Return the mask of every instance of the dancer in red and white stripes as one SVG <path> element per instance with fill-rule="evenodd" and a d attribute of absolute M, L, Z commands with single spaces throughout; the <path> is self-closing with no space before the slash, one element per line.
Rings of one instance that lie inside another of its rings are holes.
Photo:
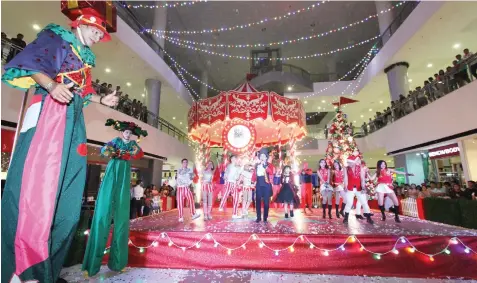
<path fill-rule="evenodd" d="M 184 222 L 183 214 L 184 204 L 184 199 L 186 198 L 189 205 L 192 220 L 199 218 L 200 214 L 196 213 L 194 203 L 193 195 L 190 189 L 190 186 L 194 177 L 193 169 L 188 168 L 188 160 L 183 158 L 182 162 L 182 166 L 177 172 L 177 186 L 176 199 L 178 207 L 179 213 L 179 222 Z"/>
<path fill-rule="evenodd" d="M 238 178 L 240 174 L 240 167 L 238 167 L 238 158 L 233 155 L 230 158 L 230 164 L 228 165 L 224 175 L 225 183 L 225 192 L 222 198 L 221 205 L 220 203 L 219 211 L 223 211 L 227 201 L 228 196 L 231 194 L 233 195 L 233 219 L 241 217 L 237 214 L 237 210 L 239 202 L 239 191 L 237 186 L 236 186 Z"/>
<path fill-rule="evenodd" d="M 212 218 L 211 213 L 213 202 L 213 191 L 212 178 L 214 175 L 215 167 L 213 162 L 209 161 L 206 166 L 202 174 L 202 185 L 201 183 L 202 191 L 202 196 L 204 216 L 204 220 L 211 220 Z"/>

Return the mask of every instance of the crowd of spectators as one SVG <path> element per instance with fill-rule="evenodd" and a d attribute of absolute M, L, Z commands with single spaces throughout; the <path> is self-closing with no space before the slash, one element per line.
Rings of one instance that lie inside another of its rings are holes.
<path fill-rule="evenodd" d="M 7 33 L 1 32 L 1 51 L 2 61 L 8 62 L 19 53 L 22 49 L 26 47 L 26 43 L 23 39 L 24 35 L 20 33 L 14 38 L 8 38 L 6 34 Z"/>
<path fill-rule="evenodd" d="M 466 186 L 461 186 L 458 181 L 452 182 L 444 182 L 443 184 L 430 181 L 429 183 L 424 183 L 420 185 L 412 184 L 411 185 L 407 184 L 401 186 L 394 182 L 394 188 L 396 195 L 404 199 L 407 198 L 424 198 L 435 197 L 451 199 L 460 199 L 477 200 L 477 183 L 474 181 L 468 181 Z"/>
<path fill-rule="evenodd" d="M 398 100 L 392 101 L 390 106 L 382 111 L 376 112 L 374 119 L 370 118 L 367 124 L 365 121 L 361 127 L 362 134 L 366 135 L 373 132 L 418 109 L 421 108 L 455 90 L 462 87 L 471 82 L 472 78 L 477 79 L 477 56 L 472 53 L 468 48 L 463 50 L 463 55 L 457 54 L 452 62 L 452 66 L 448 66 L 445 70 L 440 70 L 431 77 L 424 81 L 423 86 L 416 87 L 415 90 L 411 90 L 407 95 L 401 94 Z"/>

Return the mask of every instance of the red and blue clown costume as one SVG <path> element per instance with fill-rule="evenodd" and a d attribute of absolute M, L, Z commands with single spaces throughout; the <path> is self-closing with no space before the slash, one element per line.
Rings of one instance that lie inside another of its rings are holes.
<path fill-rule="evenodd" d="M 95 64 L 95 56 L 89 47 L 84 45 L 71 31 L 51 23 L 39 33 L 36 39 L 6 65 L 2 81 L 9 86 L 26 91 L 31 87 L 35 89 L 31 104 L 26 112 L 8 172 L 1 208 L 2 282 L 19 281 L 17 280 L 50 283 L 56 282 L 76 230 L 81 208 L 81 202 L 86 180 L 87 157 L 86 134 L 83 112 L 83 107 L 89 103 L 91 96 L 96 94 L 92 86 L 91 69 Z M 74 96 L 69 104 L 58 103 L 46 91 L 31 78 L 35 73 L 42 73 L 61 84 L 75 83 Z M 74 29 L 82 25 L 94 26 L 105 33 L 101 41 L 108 41 L 110 37 L 106 30 L 104 20 L 95 16 L 83 15 L 71 24 Z"/>

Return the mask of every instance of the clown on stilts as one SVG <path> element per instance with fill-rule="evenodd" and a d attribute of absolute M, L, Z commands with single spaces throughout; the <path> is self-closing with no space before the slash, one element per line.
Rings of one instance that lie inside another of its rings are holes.
<path fill-rule="evenodd" d="M 105 125 L 110 126 L 121 132 L 121 136 L 114 139 L 101 148 L 101 154 L 102 156 L 111 158 L 107 165 L 104 177 L 99 190 L 85 254 L 83 261 L 82 270 L 86 271 L 88 276 L 95 276 L 99 271 L 106 246 L 111 224 L 111 219 L 114 219 L 114 228 L 109 255 L 108 267 L 114 271 L 120 271 L 125 268 L 128 260 L 129 219 L 130 207 L 130 185 L 131 167 L 130 160 L 140 159 L 145 155 L 135 140 L 131 140 L 131 135 L 136 135 L 139 141 L 141 136 L 147 137 L 147 131 L 143 130 L 133 122 L 119 121 L 108 119 Z"/>
<path fill-rule="evenodd" d="M 95 56 L 90 48 L 93 44 L 110 40 L 104 20 L 98 16 L 85 14 L 73 21 L 70 30 L 54 24 L 47 25 L 39 34 L 37 38 L 7 64 L 1 80 L 9 86 L 26 91 L 31 87 L 35 88 L 32 103 L 27 110 L 16 144 L 9 169 L 1 205 L 2 265 L 2 282 L 20 281 L 56 282 L 77 227 L 86 177 L 87 156 L 86 133 L 82 108 L 90 102 L 100 103 L 109 106 L 116 106 L 118 100 L 114 92 L 102 98 L 96 94 L 92 86 L 91 69 L 95 64 Z"/>

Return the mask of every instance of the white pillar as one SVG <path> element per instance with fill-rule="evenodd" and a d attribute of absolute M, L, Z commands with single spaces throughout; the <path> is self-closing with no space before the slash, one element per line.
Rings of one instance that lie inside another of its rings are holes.
<path fill-rule="evenodd" d="M 375 4 L 378 15 L 378 18 L 380 33 L 382 36 L 383 45 L 388 41 L 391 36 L 389 32 L 390 31 L 386 31 L 387 29 L 393 21 L 395 17 L 394 16 L 394 9 L 393 9 L 388 12 L 384 13 L 380 13 L 380 12 L 391 8 L 393 4 L 391 1 L 375 1 Z"/>
<path fill-rule="evenodd" d="M 397 100 L 401 94 L 407 96 L 410 89 L 408 79 L 408 72 L 407 72 L 409 64 L 405 62 L 397 62 L 399 63 L 392 64 L 383 70 L 387 75 L 389 89 L 392 101 Z"/>
<path fill-rule="evenodd" d="M 148 102 L 147 107 L 150 112 L 159 117 L 160 102 L 161 90 L 161 82 L 155 79 L 146 79 L 145 83 L 146 97 L 146 98 Z"/>
<path fill-rule="evenodd" d="M 208 72 L 204 70 L 201 74 L 201 79 L 202 81 L 204 84 L 200 83 L 200 98 L 203 99 L 208 97 L 208 88 L 205 84 L 208 84 Z"/>
<path fill-rule="evenodd" d="M 460 152 L 460 156 L 464 175 L 465 180 L 468 181 L 473 180 L 477 180 L 477 142 L 473 139 L 466 139 L 468 140 L 459 141 L 458 143 Z"/>
<path fill-rule="evenodd" d="M 157 30 L 166 30 L 167 24 L 167 8 L 163 7 L 165 8 L 155 8 L 154 11 L 154 17 L 153 22 L 152 29 Z M 157 36 L 154 36 L 156 40 L 163 49 L 165 48 L 165 39 Z M 162 58 L 164 55 L 162 52 L 160 54 Z M 158 33 L 158 35 L 162 34 L 164 33 Z"/>

